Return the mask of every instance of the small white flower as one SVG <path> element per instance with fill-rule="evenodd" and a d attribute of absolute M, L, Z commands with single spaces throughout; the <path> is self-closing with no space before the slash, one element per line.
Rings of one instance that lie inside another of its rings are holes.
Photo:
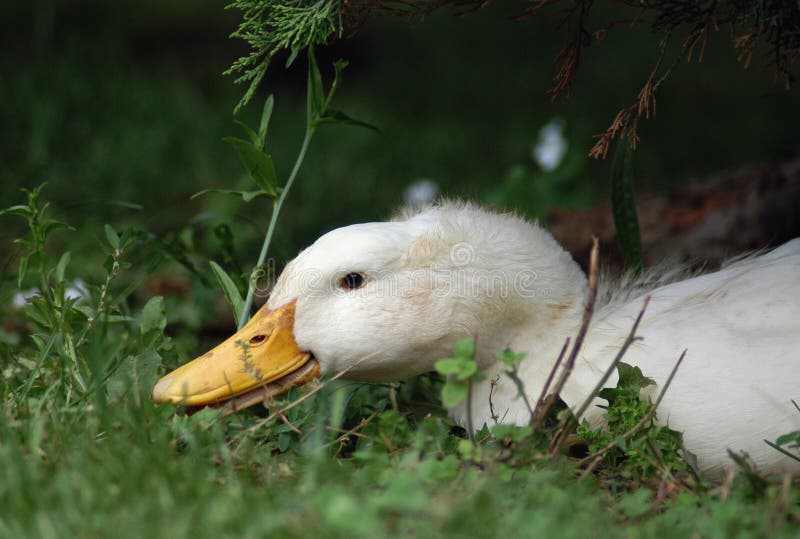
<path fill-rule="evenodd" d="M 532 150 L 532 157 L 541 168 L 546 171 L 551 171 L 558 167 L 562 161 L 567 149 L 568 144 L 563 135 L 564 125 L 562 119 L 555 119 L 550 122 L 541 128 L 537 141 Z"/>
<path fill-rule="evenodd" d="M 14 295 L 12 299 L 12 306 L 15 310 L 19 310 L 23 308 L 26 304 L 30 298 L 40 295 L 39 289 L 30 289 L 28 290 L 23 290 L 17 291 Z"/>
<path fill-rule="evenodd" d="M 65 299 L 76 299 L 78 303 L 89 298 L 91 294 L 82 279 L 77 279 L 65 288 Z M 23 309 L 30 298 L 41 295 L 39 289 L 30 289 L 28 290 L 22 290 L 18 291 L 13 295 L 11 304 L 13 309 L 18 310 Z"/>
<path fill-rule="evenodd" d="M 81 279 L 76 279 L 72 284 L 66 287 L 65 294 L 66 299 L 77 299 L 76 303 L 89 298 L 90 294 L 84 283 Z"/>
<path fill-rule="evenodd" d="M 438 185 L 434 181 L 427 179 L 423 179 L 415 182 L 408 186 L 404 193 L 404 199 L 406 203 L 413 206 L 425 204 L 433 200 L 438 195 Z"/>

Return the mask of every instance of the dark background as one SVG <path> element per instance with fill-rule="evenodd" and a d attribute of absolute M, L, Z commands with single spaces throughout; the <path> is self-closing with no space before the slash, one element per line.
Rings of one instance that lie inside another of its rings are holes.
<path fill-rule="evenodd" d="M 460 19 L 443 10 L 417 26 L 392 17 L 369 21 L 357 36 L 317 52 L 324 75 L 330 76 L 332 61 L 341 57 L 351 61 L 335 103 L 351 115 L 380 127 L 381 133 L 343 125 L 320 129 L 281 217 L 272 252 L 280 264 L 326 230 L 346 223 L 387 218 L 403 201 L 403 191 L 417 179 L 432 179 L 445 196 L 469 198 L 515 208 L 543 220 L 553 207 L 583 207 L 608 200 L 610 160 L 595 161 L 585 157 L 597 134 L 605 130 L 618 110 L 633 103 L 657 58 L 659 38 L 645 28 L 621 28 L 584 52 L 571 97 L 552 102 L 548 93 L 555 70 L 554 59 L 566 37 L 553 15 L 511 20 L 524 4 L 511 1 Z M 144 230 L 159 238 L 178 238 L 190 249 L 214 259 L 220 250 L 213 228 L 224 223 L 233 230 L 237 255 L 245 269 L 254 262 L 269 216 L 269 203 L 262 199 L 244 205 L 241 200 L 212 195 L 190 200 L 192 194 L 206 188 L 251 188 L 233 151 L 221 138 L 244 133 L 233 123 L 232 109 L 245 89 L 221 73 L 247 50 L 244 43 L 227 37 L 237 27 L 239 12 L 224 9 L 225 1 L 125 1 L 111 3 L 98 1 L 10 3 L 0 23 L 2 62 L 0 69 L 0 199 L 5 207 L 22 199 L 18 189 L 49 182 L 44 192 L 57 214 L 81 233 L 54 237 L 55 247 L 91 252 L 102 234 L 102 223 Z M 745 71 L 738 63 L 726 28 L 711 38 L 702 63 L 681 64 L 658 93 L 657 116 L 640 124 L 641 145 L 635 155 L 638 190 L 666 192 L 688 179 L 753 163 L 780 162 L 797 155 L 800 112 L 796 88 L 786 92 L 760 57 Z M 269 145 L 283 183 L 302 140 L 306 67 L 302 58 L 288 71 L 276 60 L 254 101 L 243 112 L 240 119 L 255 126 L 266 93 L 275 93 L 276 103 Z M 541 171 L 530 156 L 540 127 L 557 117 L 563 120 L 569 149 L 563 165 L 551 174 Z M 6 219 L 2 243 L 5 248 L 23 223 Z M 598 4 L 592 17 L 601 22 L 617 14 Z"/>

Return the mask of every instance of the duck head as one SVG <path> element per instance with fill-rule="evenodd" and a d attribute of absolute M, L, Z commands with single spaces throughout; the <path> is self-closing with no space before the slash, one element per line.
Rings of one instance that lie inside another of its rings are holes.
<path fill-rule="evenodd" d="M 493 363 L 496 352 L 509 344 L 516 333 L 550 317 L 553 309 L 563 308 L 564 301 L 582 297 L 586 278 L 568 254 L 542 229 L 514 216 L 489 212 L 467 204 L 437 206 L 387 222 L 358 224 L 331 231 L 302 252 L 285 267 L 263 308 L 239 331 L 217 347 L 160 379 L 151 395 L 155 401 L 198 406 L 225 403 L 238 410 L 317 377 L 345 371 L 345 378 L 366 381 L 395 381 L 433 370 L 434 361 L 450 355 L 458 339 L 476 336 L 476 360 L 483 369 Z"/>

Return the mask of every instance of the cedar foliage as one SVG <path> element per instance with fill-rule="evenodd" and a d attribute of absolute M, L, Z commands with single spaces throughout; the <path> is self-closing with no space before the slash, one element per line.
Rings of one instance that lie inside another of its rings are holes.
<path fill-rule="evenodd" d="M 640 120 L 656 113 L 656 91 L 680 62 L 702 61 L 709 40 L 723 33 L 727 33 L 744 69 L 750 65 L 754 56 L 761 55 L 787 90 L 796 81 L 792 70 L 800 54 L 800 2 L 793 0 L 610 0 L 601 4 L 625 8 L 621 11 L 628 16 L 590 25 L 589 16 L 598 10 L 595 0 L 529 0 L 520 3 L 519 20 L 549 14 L 557 18 L 566 35 L 564 46 L 555 59 L 556 69 L 551 96 L 569 95 L 585 48 L 604 39 L 611 32 L 620 32 L 643 25 L 662 37 L 659 49 L 654 52 L 654 67 L 632 104 L 619 110 L 609 127 L 599 135 L 589 155 L 596 158 L 605 158 L 614 140 L 626 138 L 634 150 L 639 139 L 637 128 Z M 237 75 L 237 82 L 249 84 L 237 110 L 251 99 L 276 54 L 284 50 L 291 50 L 290 62 L 304 47 L 327 44 L 355 34 L 369 18 L 387 15 L 403 17 L 412 23 L 420 23 L 433 11 L 449 7 L 459 16 L 471 15 L 496 2 L 492 0 L 235 0 L 228 6 L 242 11 L 242 22 L 233 35 L 246 41 L 252 47 L 249 54 L 235 61 L 227 73 Z M 669 49 L 670 38 L 680 40 L 676 51 Z"/>

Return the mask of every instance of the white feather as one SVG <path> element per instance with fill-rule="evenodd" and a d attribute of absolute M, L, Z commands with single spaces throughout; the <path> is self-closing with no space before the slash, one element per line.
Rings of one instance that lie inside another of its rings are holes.
<path fill-rule="evenodd" d="M 270 308 L 297 299 L 295 330 L 297 344 L 313 353 L 327 374 L 349 367 L 347 377 L 378 381 L 398 380 L 432 370 L 435 361 L 451 354 L 456 341 L 469 335 L 476 338 L 476 359 L 487 376 L 473 391 L 472 409 L 475 426 L 493 422 L 489 405 L 490 381 L 501 376 L 491 396 L 495 409 L 506 422 L 526 424 L 529 415 L 512 381 L 502 376 L 495 354 L 505 346 L 527 354 L 519 371 L 529 398 L 536 400 L 566 338 L 578 332 L 587 290 L 587 277 L 547 231 L 514 215 L 492 212 L 470 204 L 448 202 L 397 216 L 392 222 L 351 225 L 324 235 L 286 267 L 269 300 Z M 790 402 L 800 396 L 800 239 L 767 253 L 740 260 L 718 271 L 685 279 L 686 273 L 658 271 L 615 283 L 604 280 L 594 318 L 578 361 L 561 396 L 573 410 L 585 400 L 618 351 L 641 308 L 645 293 L 652 298 L 637 334 L 643 338 L 631 347 L 624 358 L 657 382 L 657 393 L 685 348 L 686 357 L 658 412 L 659 420 L 684 433 L 685 443 L 706 473 L 713 474 L 730 465 L 726 450 L 746 451 L 763 471 L 800 472 L 800 466 L 763 442 L 800 427 L 800 414 Z M 357 290 L 342 290 L 337 283 L 351 271 L 365 274 L 365 285 Z M 450 411 L 457 422 L 466 422 L 465 404 Z M 588 415 L 591 421 L 598 421 L 603 411 L 593 406 Z"/>

